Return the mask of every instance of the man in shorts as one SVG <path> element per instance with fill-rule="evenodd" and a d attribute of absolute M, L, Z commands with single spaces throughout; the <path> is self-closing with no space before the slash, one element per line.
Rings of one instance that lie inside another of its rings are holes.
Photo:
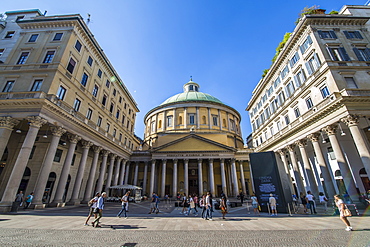
<path fill-rule="evenodd" d="M 269 201 L 269 203 L 271 211 L 271 216 L 277 216 L 276 204 L 276 200 L 274 196 L 272 195 L 274 194 L 270 194 Z"/>

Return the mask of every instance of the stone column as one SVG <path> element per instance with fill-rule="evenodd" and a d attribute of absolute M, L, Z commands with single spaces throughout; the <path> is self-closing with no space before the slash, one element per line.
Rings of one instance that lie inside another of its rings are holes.
<path fill-rule="evenodd" d="M 147 180 L 148 162 L 145 162 L 144 171 L 143 184 L 143 188 L 142 193 L 143 195 L 146 194 Z"/>
<path fill-rule="evenodd" d="M 289 165 L 286 158 L 285 153 L 286 153 L 286 149 L 285 148 L 278 150 L 278 152 L 280 156 L 284 166 L 287 176 L 289 183 L 288 182 L 290 190 L 293 193 L 295 193 L 295 191 L 293 187 L 291 176 L 289 170 Z"/>
<path fill-rule="evenodd" d="M 233 186 L 234 192 L 234 196 L 238 196 L 237 195 L 239 191 L 238 181 L 236 168 L 235 159 L 231 159 L 231 169 L 233 181 L 234 187 Z"/>
<path fill-rule="evenodd" d="M 92 164 L 90 170 L 89 175 L 86 186 L 85 193 L 84 197 L 83 202 L 86 203 L 92 198 L 93 194 L 92 192 L 94 184 L 95 184 L 95 177 L 98 161 L 100 152 L 102 149 L 102 147 L 97 146 L 93 146 L 94 155 L 93 158 Z"/>
<path fill-rule="evenodd" d="M 304 166 L 305 171 L 308 179 L 308 183 L 307 184 L 309 189 L 312 193 L 314 196 L 315 194 L 317 198 L 319 192 L 317 183 L 313 173 L 312 168 L 309 161 L 307 153 L 305 149 L 307 142 L 307 141 L 303 139 L 301 140 L 296 141 L 296 144 L 299 148 Z"/>
<path fill-rule="evenodd" d="M 123 160 L 121 166 L 120 173 L 119 182 L 118 180 L 118 185 L 122 185 L 124 184 L 124 180 L 126 168 L 126 164 L 127 160 Z"/>
<path fill-rule="evenodd" d="M 302 179 L 302 175 L 301 175 L 299 167 L 297 163 L 296 156 L 294 152 L 294 147 L 296 146 L 292 144 L 287 146 L 291 160 L 293 168 L 294 175 L 298 191 L 298 195 L 301 191 L 302 192 L 305 194 L 306 194 L 305 188 Z"/>
<path fill-rule="evenodd" d="M 177 191 L 178 177 L 178 160 L 176 159 L 174 160 L 173 161 L 173 196 L 176 196 L 177 195 Z"/>
<path fill-rule="evenodd" d="M 0 158 L 3 156 L 4 152 L 9 140 L 11 134 L 15 125 L 19 124 L 20 121 L 15 119 L 11 117 L 0 117 Z"/>
<path fill-rule="evenodd" d="M 53 163 L 53 162 L 55 155 L 60 139 L 60 137 L 67 131 L 61 127 L 51 127 L 52 137 L 48 150 L 41 168 L 38 177 L 35 187 L 34 192 L 34 198 L 32 202 L 37 208 L 40 204 L 42 208 L 43 204 L 42 200 L 45 190 L 45 189 L 49 176 Z"/>
<path fill-rule="evenodd" d="M 30 126 L 21 148 L 17 157 L 13 168 L 10 175 L 2 197 L 0 204 L 6 206 L 10 206 L 14 199 L 18 189 L 25 169 L 27 165 L 29 158 L 31 152 L 38 132 L 41 126 L 47 122 L 46 120 L 38 116 L 33 116 L 28 118 L 29 124 Z"/>
<path fill-rule="evenodd" d="M 210 187 L 210 191 L 213 197 L 214 195 L 215 197 L 215 192 L 214 175 L 214 170 L 213 159 L 209 159 L 209 173 L 210 183 L 209 181 Z"/>
<path fill-rule="evenodd" d="M 103 186 L 106 170 L 108 155 L 111 153 L 107 150 L 103 150 L 102 152 L 103 156 L 101 165 L 100 169 L 99 176 L 96 188 L 96 191 L 102 193 Z"/>
<path fill-rule="evenodd" d="M 188 197 L 189 193 L 188 195 L 189 192 L 189 188 L 188 173 L 188 165 L 189 161 L 188 159 L 184 159 L 184 191 Z"/>
<path fill-rule="evenodd" d="M 218 113 L 219 123 L 218 122 L 219 126 L 219 129 L 222 130 L 222 124 L 221 113 L 220 109 L 218 109 Z"/>
<path fill-rule="evenodd" d="M 321 130 L 325 131 L 327 133 L 332 147 L 342 175 L 344 183 L 348 193 L 352 200 L 358 200 L 357 197 L 357 192 L 353 177 L 350 169 L 346 161 L 343 153 L 341 149 L 340 145 L 336 136 L 337 127 L 336 123 L 332 125 L 327 126 Z"/>
<path fill-rule="evenodd" d="M 345 122 L 349 128 L 350 131 L 354 141 L 356 147 L 362 161 L 364 167 L 367 173 L 368 178 L 370 178 L 370 153 L 369 148 L 370 146 L 368 141 L 363 132 L 364 131 L 359 128 L 359 116 L 357 115 L 349 115 L 344 118 L 341 121 Z"/>
<path fill-rule="evenodd" d="M 54 199 L 51 205 L 55 206 L 59 206 L 60 205 L 58 204 L 63 202 L 63 198 L 65 191 L 66 185 L 68 178 L 72 161 L 77 143 L 81 140 L 81 137 L 77 135 L 69 134 L 68 137 L 70 143 L 66 158 L 65 159 L 58 184 L 57 187 Z"/>
<path fill-rule="evenodd" d="M 164 198 L 165 194 L 165 190 L 166 178 L 166 164 L 167 160 L 166 159 L 162 159 L 162 174 L 161 189 L 161 195 L 160 193 L 161 198 Z"/>
<path fill-rule="evenodd" d="M 209 128 L 210 129 L 212 129 L 212 119 L 211 112 L 210 108 L 206 108 L 208 109 L 208 118 L 209 122 L 208 120 Z"/>
<path fill-rule="evenodd" d="M 332 199 L 336 192 L 334 185 L 334 182 L 331 175 L 330 174 L 331 172 L 324 158 L 319 142 L 320 134 L 316 133 L 314 133 L 307 136 L 307 138 L 311 140 L 316 156 L 317 161 L 320 167 L 321 172 L 324 180 L 324 184 L 327 192 L 328 193 L 327 198 L 328 198 Z"/>
<path fill-rule="evenodd" d="M 163 129 L 163 131 L 166 131 L 167 125 L 167 112 L 165 109 L 164 114 Z"/>
<path fill-rule="evenodd" d="M 200 118 L 199 111 L 199 107 L 196 107 L 196 119 L 197 121 L 196 124 L 198 130 L 200 127 Z"/>
<path fill-rule="evenodd" d="M 79 165 L 76 178 L 74 185 L 70 202 L 69 201 L 70 204 L 79 205 L 81 200 L 79 200 L 79 194 L 81 187 L 83 177 L 87 159 L 90 147 L 94 144 L 93 143 L 88 141 L 83 140 L 81 142 L 83 146 L 83 150 L 81 159 Z"/>
<path fill-rule="evenodd" d="M 154 191 L 154 186 L 155 172 L 156 160 L 152 160 L 151 172 L 150 187 L 150 195 L 148 195 L 150 198 L 151 196 Z"/>
<path fill-rule="evenodd" d="M 135 164 L 134 179 L 133 185 L 138 186 L 138 177 L 139 165 L 139 161 L 136 161 Z"/>
<path fill-rule="evenodd" d="M 110 161 L 108 169 L 108 173 L 106 181 L 106 185 L 105 187 L 107 191 L 111 186 L 112 182 L 113 171 L 115 158 L 117 157 L 117 155 L 112 153 L 108 156 L 110 156 Z"/>
<path fill-rule="evenodd" d="M 245 179 L 244 172 L 243 161 L 239 160 L 238 163 L 239 163 L 241 178 L 242 191 L 245 196 L 246 194 L 246 190 Z"/>
<path fill-rule="evenodd" d="M 184 127 L 186 130 L 187 126 L 187 109 L 188 108 L 184 107 Z"/>
<path fill-rule="evenodd" d="M 202 161 L 203 161 L 202 159 L 198 159 L 198 179 L 199 187 L 198 185 L 199 191 L 199 196 L 200 196 L 204 193 L 203 190 L 203 180 L 202 165 Z"/>
<path fill-rule="evenodd" d="M 118 157 L 116 161 L 116 164 L 113 176 L 113 186 L 117 186 L 118 185 L 118 181 L 120 173 L 120 169 L 122 158 L 123 157 Z"/>
<path fill-rule="evenodd" d="M 220 160 L 221 172 L 221 176 L 222 186 L 222 190 L 224 193 L 227 198 L 227 191 L 226 182 L 225 167 L 225 162 L 224 164 L 225 160 L 223 159 Z M 219 194 L 218 196 L 220 196 Z"/>
<path fill-rule="evenodd" d="M 129 184 L 129 178 L 130 166 L 130 162 L 126 163 L 126 171 L 124 184 Z"/>

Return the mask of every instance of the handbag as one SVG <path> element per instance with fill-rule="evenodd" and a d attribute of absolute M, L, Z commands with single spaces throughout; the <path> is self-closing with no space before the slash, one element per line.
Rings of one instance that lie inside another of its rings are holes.
<path fill-rule="evenodd" d="M 352 216 L 352 214 L 350 210 L 346 207 L 343 211 L 343 216 L 348 217 Z"/>

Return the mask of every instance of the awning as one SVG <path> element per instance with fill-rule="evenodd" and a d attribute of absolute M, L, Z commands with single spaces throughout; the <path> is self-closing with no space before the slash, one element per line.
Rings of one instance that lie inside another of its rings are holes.
<path fill-rule="evenodd" d="M 137 190 L 141 190 L 142 188 L 138 186 L 126 184 L 127 185 L 120 185 L 108 187 L 111 189 L 122 189 Z"/>

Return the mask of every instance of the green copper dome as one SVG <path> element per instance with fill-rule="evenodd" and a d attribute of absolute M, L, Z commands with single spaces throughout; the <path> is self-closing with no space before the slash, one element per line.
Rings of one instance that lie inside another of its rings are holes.
<path fill-rule="evenodd" d="M 183 86 L 185 92 L 177 94 L 171 97 L 164 101 L 161 105 L 162 105 L 179 102 L 196 101 L 203 101 L 217 103 L 223 104 L 223 102 L 216 98 L 210 95 L 205 93 L 199 92 L 199 85 L 191 80 Z"/>

